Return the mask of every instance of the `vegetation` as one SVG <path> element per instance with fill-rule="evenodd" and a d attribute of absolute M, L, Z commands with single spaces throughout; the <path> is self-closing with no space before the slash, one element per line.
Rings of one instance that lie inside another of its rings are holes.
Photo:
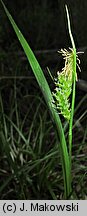
<path fill-rule="evenodd" d="M 72 154 L 72 127 L 74 110 L 75 94 L 76 70 L 76 58 L 75 47 L 73 47 L 73 51 L 75 54 L 73 69 L 74 67 L 74 73 L 72 81 L 73 87 L 72 101 L 70 122 L 69 131 L 69 153 L 68 151 L 68 147 L 66 143 L 68 142 L 68 122 L 66 121 L 61 122 L 60 118 L 55 107 L 52 106 L 53 98 L 48 84 L 45 78 L 42 70 L 33 53 L 5 6 L 2 1 L 1 1 L 21 44 L 26 54 L 36 78 L 44 97 L 47 104 L 47 108 L 44 102 L 36 91 L 35 92 L 34 96 L 29 94 L 27 88 L 20 82 L 17 83 L 14 78 L 14 85 L 8 89 L 12 88 L 11 93 L 8 98 L 10 105 L 10 111 L 8 103 L 4 105 L 3 96 L 6 92 L 6 88 L 1 89 L 0 103 L 1 107 L 1 128 L 0 137 L 2 145 L 1 146 L 1 164 L 4 164 L 1 168 L 2 178 L 2 183 L 0 188 L 1 198 L 4 199 L 12 198 L 19 199 L 61 199 L 65 198 L 70 199 L 77 199 L 79 198 L 86 199 L 86 191 L 82 190 L 82 185 L 86 180 L 86 167 L 84 164 L 84 169 L 78 163 L 78 158 L 83 150 L 83 143 L 85 147 L 87 135 L 87 128 L 82 125 L 82 120 L 85 121 L 86 111 L 78 117 L 73 126 L 73 130 L 79 132 L 80 128 L 83 132 L 81 139 L 79 148 L 77 148 L 77 141 L 75 145 L 74 143 L 73 157 Z M 80 108 L 82 104 L 87 99 L 86 95 L 79 103 L 76 109 L 76 114 Z M 73 161 L 72 174 L 72 189 L 71 186 L 71 160 Z M 47 111 L 50 111 L 52 121 L 51 121 Z M 79 173 L 84 170 L 85 175 Z M 25 89 L 23 95 L 23 91 L 21 94 L 21 89 Z M 55 127 L 53 127 L 52 122 L 54 120 Z M 26 97 L 28 100 L 24 103 Z M 87 156 L 83 156 L 85 160 Z M 4 181 L 5 176 L 7 180 Z M 75 143 L 75 137 L 73 142 Z M 62 160 L 60 161 L 60 155 Z M 61 174 L 63 169 L 63 175 Z M 74 178 L 76 174 L 77 178 Z"/>

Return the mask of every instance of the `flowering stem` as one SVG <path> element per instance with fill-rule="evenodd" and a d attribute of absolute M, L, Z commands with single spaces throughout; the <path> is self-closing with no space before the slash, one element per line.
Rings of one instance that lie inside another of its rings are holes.
<path fill-rule="evenodd" d="M 73 67 L 72 82 L 72 95 L 71 110 L 70 116 L 69 129 L 69 151 L 70 165 L 70 172 L 71 172 L 71 168 L 72 164 L 70 163 L 72 163 L 71 159 L 72 153 L 72 131 L 73 123 L 74 111 L 75 97 L 75 93 L 76 79 L 76 50 L 74 41 L 73 36 L 71 30 L 70 21 L 69 14 L 68 10 L 67 5 L 65 5 L 66 9 L 68 24 L 68 28 L 71 41 L 73 50 Z M 71 184 L 71 173 L 70 174 L 70 186 Z"/>
<path fill-rule="evenodd" d="M 69 154 L 71 160 L 72 148 L 72 131 L 73 121 L 74 111 L 75 97 L 75 93 L 76 79 L 76 50 L 74 47 L 73 54 L 73 82 L 72 93 L 72 97 L 71 112 L 70 120 L 69 129 Z"/>

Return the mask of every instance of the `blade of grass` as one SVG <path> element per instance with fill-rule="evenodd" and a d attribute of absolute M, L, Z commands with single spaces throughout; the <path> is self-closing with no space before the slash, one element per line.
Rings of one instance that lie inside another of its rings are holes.
<path fill-rule="evenodd" d="M 14 177 L 14 175 L 12 173 L 9 178 L 8 176 L 7 180 L 6 178 L 4 184 L 0 186 L 0 193 L 4 190 L 5 186 L 6 188 L 9 183 Z"/>
<path fill-rule="evenodd" d="M 10 122 L 17 132 L 22 140 L 25 141 L 23 142 L 27 144 L 25 145 L 28 145 L 27 140 L 24 136 L 20 130 L 8 116 L 7 115 L 5 116 L 8 121 Z M 35 157 L 35 155 L 31 147 L 29 145 L 29 150 L 33 157 L 34 159 Z"/>
<path fill-rule="evenodd" d="M 1 2 L 7 15 L 18 38 L 20 43 L 23 48 L 29 62 L 35 76 L 38 83 L 40 87 L 46 102 L 51 115 L 53 121 L 56 127 L 57 133 L 60 140 L 60 149 L 61 153 L 62 163 L 63 174 L 64 182 L 65 198 L 69 196 L 70 192 L 69 186 L 70 184 L 70 177 L 69 179 L 70 173 L 70 164 L 67 147 L 65 138 L 63 128 L 61 122 L 61 121 L 55 107 L 54 109 L 52 106 L 52 102 L 53 100 L 52 95 L 50 89 L 43 72 L 36 58 L 29 45 L 20 31 L 16 24 L 2 0 L 1 1 Z"/>
<path fill-rule="evenodd" d="M 8 139 L 7 134 L 7 126 L 6 121 L 4 115 L 4 111 L 2 99 L 1 94 L 0 95 L 0 108 L 2 115 L 3 120 L 4 130 L 5 138 Z"/>

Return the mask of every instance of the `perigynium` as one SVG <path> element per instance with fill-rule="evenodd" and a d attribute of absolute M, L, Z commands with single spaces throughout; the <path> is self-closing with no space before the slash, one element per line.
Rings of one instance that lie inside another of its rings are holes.
<path fill-rule="evenodd" d="M 54 80 L 54 81 L 56 87 L 53 93 L 53 99 L 54 97 L 53 104 L 55 104 L 57 109 L 59 113 L 63 115 L 63 117 L 69 121 L 70 119 L 70 112 L 71 110 L 69 98 L 72 91 L 73 77 L 73 72 L 74 58 L 73 49 L 69 48 L 69 50 L 64 49 L 60 49 L 62 50 L 58 52 L 61 53 L 65 62 L 65 63 L 64 67 L 60 73 L 58 70 L 57 75 L 57 76 Z M 77 79 L 77 72 L 76 74 L 76 81 Z M 78 59 L 79 61 L 78 56 L 75 56 L 77 57 L 77 61 Z"/>

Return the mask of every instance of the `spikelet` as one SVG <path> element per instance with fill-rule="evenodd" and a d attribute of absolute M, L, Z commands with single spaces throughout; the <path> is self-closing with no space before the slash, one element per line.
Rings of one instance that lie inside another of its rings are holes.
<path fill-rule="evenodd" d="M 63 69 L 62 68 L 62 72 L 57 72 L 57 77 L 54 81 L 56 87 L 54 92 L 53 93 L 53 104 L 55 104 L 57 109 L 59 113 L 63 115 L 63 117 L 69 121 L 70 119 L 70 106 L 69 97 L 72 91 L 73 75 L 73 66 L 74 60 L 73 49 L 69 48 L 69 51 L 68 51 L 65 49 L 61 49 L 60 53 L 61 53 L 65 62 L 65 65 Z M 76 76 L 76 81 L 77 79 L 77 74 Z M 77 58 L 78 60 L 78 55 Z"/>

